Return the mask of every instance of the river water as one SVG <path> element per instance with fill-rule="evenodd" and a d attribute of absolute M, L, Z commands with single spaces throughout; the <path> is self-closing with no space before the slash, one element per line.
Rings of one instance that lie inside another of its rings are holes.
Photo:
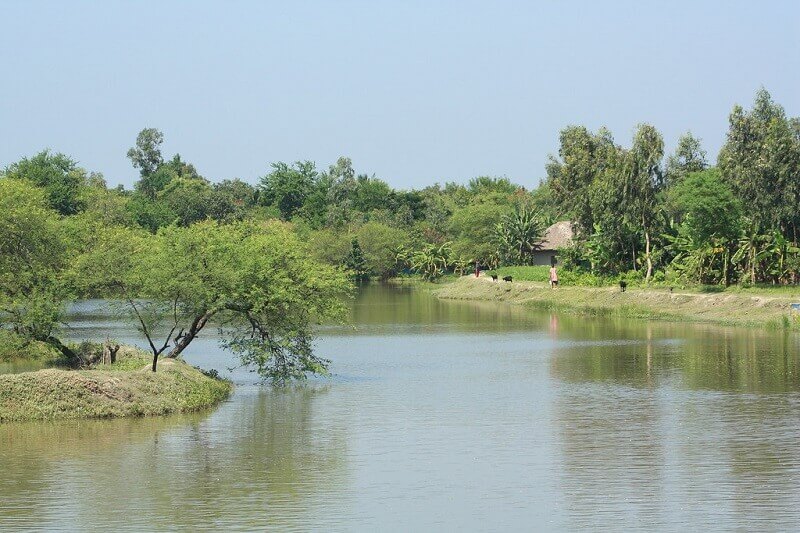
<path fill-rule="evenodd" d="M 212 411 L 185 416 L 145 419 L 0 425 L 0 529 L 80 531 L 143 530 L 385 530 L 394 531 L 445 530 L 800 530 L 800 353 L 796 334 L 683 324 L 587 318 L 532 312 L 503 304 L 441 302 L 422 291 L 370 285 L 358 294 L 350 326 L 325 326 L 320 332 L 318 351 L 332 360 L 333 377 L 281 389 L 260 385 L 246 370 L 225 371 L 234 361 L 218 347 L 212 331 L 185 356 L 191 363 L 222 371 L 238 384 L 231 399 Z M 110 316 L 101 302 L 85 302 L 73 312 L 71 334 L 75 339 L 111 335 L 119 340 L 141 342 L 131 324 Z"/>

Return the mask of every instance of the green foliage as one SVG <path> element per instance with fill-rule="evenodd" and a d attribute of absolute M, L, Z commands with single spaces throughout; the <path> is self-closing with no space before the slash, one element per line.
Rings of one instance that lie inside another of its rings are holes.
<path fill-rule="evenodd" d="M 370 177 L 366 175 L 358 175 L 353 200 L 353 208 L 362 213 L 368 213 L 385 208 L 393 191 L 386 182 L 379 179 L 374 176 Z"/>
<path fill-rule="evenodd" d="M 41 361 L 54 360 L 62 356 L 54 347 L 43 342 L 33 340 L 25 337 L 10 330 L 0 328 L 0 362 L 4 362 L 18 360 L 37 360 Z"/>
<path fill-rule="evenodd" d="M 169 212 L 174 216 L 174 220 L 181 226 L 188 226 L 195 222 L 204 220 L 211 215 L 212 189 L 204 179 L 189 179 L 180 177 L 172 180 L 158 195 L 158 199 L 166 208 L 164 212 Z"/>
<path fill-rule="evenodd" d="M 690 133 L 686 133 L 679 139 L 677 148 L 673 154 L 668 157 L 665 173 L 667 182 L 671 186 L 678 185 L 688 174 L 704 170 L 708 167 L 706 151 L 702 148 L 700 140 L 696 138 Z"/>
<path fill-rule="evenodd" d="M 510 206 L 489 201 L 482 203 L 471 204 L 455 210 L 451 218 L 449 232 L 452 239 L 452 248 L 455 256 L 464 258 L 472 262 L 478 261 L 482 264 L 497 264 L 497 224 L 502 222 L 505 216 L 511 214 L 512 210 Z"/>
<path fill-rule="evenodd" d="M 44 189 L 47 201 L 50 207 L 63 215 L 72 215 L 81 211 L 85 205 L 81 193 L 86 181 L 85 171 L 78 168 L 76 162 L 67 156 L 61 153 L 52 154 L 49 150 L 45 150 L 30 158 L 25 158 L 6 167 L 2 174 L 5 178 L 28 181 L 33 185 Z"/>
<path fill-rule="evenodd" d="M 297 214 L 309 199 L 317 183 L 318 175 L 314 163 L 308 161 L 302 162 L 298 161 L 291 166 L 282 162 L 272 164 L 272 171 L 261 179 L 259 200 L 265 205 L 273 205 L 277 207 L 283 220 L 289 220 Z"/>
<path fill-rule="evenodd" d="M 352 238 L 350 235 L 328 228 L 315 231 L 310 235 L 310 243 L 311 253 L 315 259 L 329 265 L 341 266 L 345 264 L 346 259 L 352 250 Z"/>
<path fill-rule="evenodd" d="M 669 195 L 680 219 L 682 219 L 680 231 L 698 243 L 708 243 L 716 238 L 730 240 L 737 238 L 741 231 L 742 211 L 742 204 L 734 195 L 730 187 L 723 179 L 717 168 L 691 173 L 671 189 Z"/>
<path fill-rule="evenodd" d="M 375 277 L 385 280 L 396 275 L 401 267 L 397 259 L 399 252 L 411 245 L 410 237 L 406 231 L 376 222 L 369 222 L 360 227 L 356 233 L 357 242 L 363 251 L 364 265 L 370 277 Z"/>
<path fill-rule="evenodd" d="M 532 264 L 535 252 L 540 249 L 540 244 L 546 227 L 530 208 L 522 206 L 516 208 L 513 213 L 504 215 L 501 221 L 496 226 L 498 249 L 500 257 L 504 264 L 519 265 Z"/>
<path fill-rule="evenodd" d="M 450 243 L 444 243 L 440 245 L 430 244 L 425 245 L 420 249 L 414 252 L 410 256 L 410 261 L 411 267 L 427 281 L 434 281 L 443 275 L 447 270 L 452 252 L 450 247 Z"/>
<path fill-rule="evenodd" d="M 210 205 L 207 212 L 213 219 L 226 222 L 239 221 L 244 220 L 255 206 L 257 198 L 257 190 L 251 185 L 238 179 L 227 180 L 214 184 L 210 199 Z"/>
<path fill-rule="evenodd" d="M 468 191 L 475 196 L 482 196 L 494 193 L 504 195 L 509 195 L 513 194 L 517 191 L 518 187 L 512 183 L 508 178 L 497 178 L 482 176 L 471 179 L 468 184 Z"/>
<path fill-rule="evenodd" d="M 69 288 L 64 279 L 64 273 L 70 254 L 66 237 L 57 214 L 48 207 L 44 191 L 36 188 L 25 181 L 7 178 L 0 180 L 0 327 L 7 327 L 15 334 L 26 341 L 42 342 L 54 346 L 67 356 L 73 355 L 56 337 L 63 318 L 64 302 L 70 297 Z"/>
<path fill-rule="evenodd" d="M 326 223 L 332 227 L 341 227 L 351 222 L 353 216 L 355 192 L 358 186 L 352 166 L 352 161 L 345 157 L 340 157 L 335 164 L 330 166 L 328 171 L 321 179 L 326 185 L 327 198 Z"/>
<path fill-rule="evenodd" d="M 139 170 L 143 179 L 151 176 L 156 172 L 163 162 L 163 158 L 160 149 L 160 147 L 163 142 L 163 134 L 158 130 L 154 128 L 144 128 L 137 136 L 136 142 L 135 146 L 129 149 L 126 156 L 131 160 L 133 166 Z M 159 189 L 151 190 L 151 182 L 144 182 L 138 187 L 145 194 L 155 194 Z"/>
<path fill-rule="evenodd" d="M 596 134 L 592 134 L 584 126 L 570 126 L 561 131 L 560 138 L 559 159 L 551 156 L 546 168 L 548 183 L 555 201 L 562 206 L 579 231 L 586 235 L 591 234 L 595 223 L 592 205 L 593 191 L 601 181 L 605 172 L 615 164 L 619 150 L 608 130 L 602 129 Z"/>
<path fill-rule="evenodd" d="M 126 207 L 129 215 L 135 224 L 154 233 L 160 228 L 168 225 L 174 222 L 176 217 L 175 214 L 165 202 L 158 200 L 151 200 L 144 195 L 137 192 L 131 195 Z"/>
<path fill-rule="evenodd" d="M 358 282 L 369 280 L 369 273 L 366 260 L 357 238 L 353 238 L 351 242 L 351 248 L 349 253 L 345 258 L 345 266 L 354 280 Z"/>
<path fill-rule="evenodd" d="M 729 129 L 726 142 L 719 155 L 719 167 L 724 179 L 730 183 L 737 195 L 748 209 L 748 213 L 759 232 L 777 228 L 795 241 L 799 236 L 797 230 L 800 218 L 797 206 L 800 201 L 800 131 L 797 120 L 787 118 L 783 108 L 774 102 L 767 90 L 762 89 L 757 93 L 753 108 L 748 112 L 738 106 L 734 107 L 729 119 Z"/>
<path fill-rule="evenodd" d="M 162 353 L 176 358 L 212 320 L 225 324 L 225 344 L 239 356 L 243 364 L 252 365 L 263 377 L 281 381 L 304 376 L 308 372 L 324 373 L 328 363 L 312 352 L 312 325 L 320 320 L 341 318 L 346 308 L 343 299 L 350 287 L 343 272 L 310 259 L 306 248 L 286 225 L 280 223 L 258 224 L 245 222 L 226 225 L 205 221 L 183 228 L 169 225 L 153 236 L 121 228 L 110 228 L 98 233 L 96 242 L 78 259 L 76 267 L 82 280 L 93 288 L 124 300 L 150 346 L 155 362 Z"/>

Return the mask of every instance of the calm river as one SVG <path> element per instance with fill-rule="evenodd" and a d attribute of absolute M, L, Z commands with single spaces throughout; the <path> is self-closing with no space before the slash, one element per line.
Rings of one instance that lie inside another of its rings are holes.
<path fill-rule="evenodd" d="M 363 289 L 353 306 L 351 326 L 323 328 L 317 350 L 332 360 L 333 377 L 283 389 L 260 386 L 246 370 L 224 371 L 234 363 L 209 334 L 186 355 L 190 362 L 231 375 L 238 387 L 230 400 L 209 413 L 153 419 L 0 425 L 0 531 L 13 528 L 69 531 L 162 530 L 393 530 L 732 530 L 800 530 L 800 352 L 795 334 L 687 325 L 584 318 L 531 312 L 500 304 L 443 303 L 421 291 L 373 286 Z M 131 325 L 113 318 L 99 302 L 85 302 L 72 315 L 74 338 L 111 335 L 122 341 L 140 341 Z"/>

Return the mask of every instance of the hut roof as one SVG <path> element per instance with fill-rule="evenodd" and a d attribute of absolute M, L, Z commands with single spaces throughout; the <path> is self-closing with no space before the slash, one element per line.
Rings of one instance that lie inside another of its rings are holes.
<path fill-rule="evenodd" d="M 544 236 L 540 244 L 540 250 L 555 250 L 562 247 L 568 246 L 572 241 L 573 238 L 572 221 L 561 221 L 552 225 L 545 230 Z"/>

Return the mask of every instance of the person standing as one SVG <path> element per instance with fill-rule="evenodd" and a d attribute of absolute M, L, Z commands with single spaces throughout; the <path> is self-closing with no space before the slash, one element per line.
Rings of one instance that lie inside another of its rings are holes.
<path fill-rule="evenodd" d="M 556 288 L 558 284 L 558 277 L 557 270 L 555 264 L 553 264 L 550 269 L 549 275 L 550 283 L 550 287 L 552 288 Z"/>

